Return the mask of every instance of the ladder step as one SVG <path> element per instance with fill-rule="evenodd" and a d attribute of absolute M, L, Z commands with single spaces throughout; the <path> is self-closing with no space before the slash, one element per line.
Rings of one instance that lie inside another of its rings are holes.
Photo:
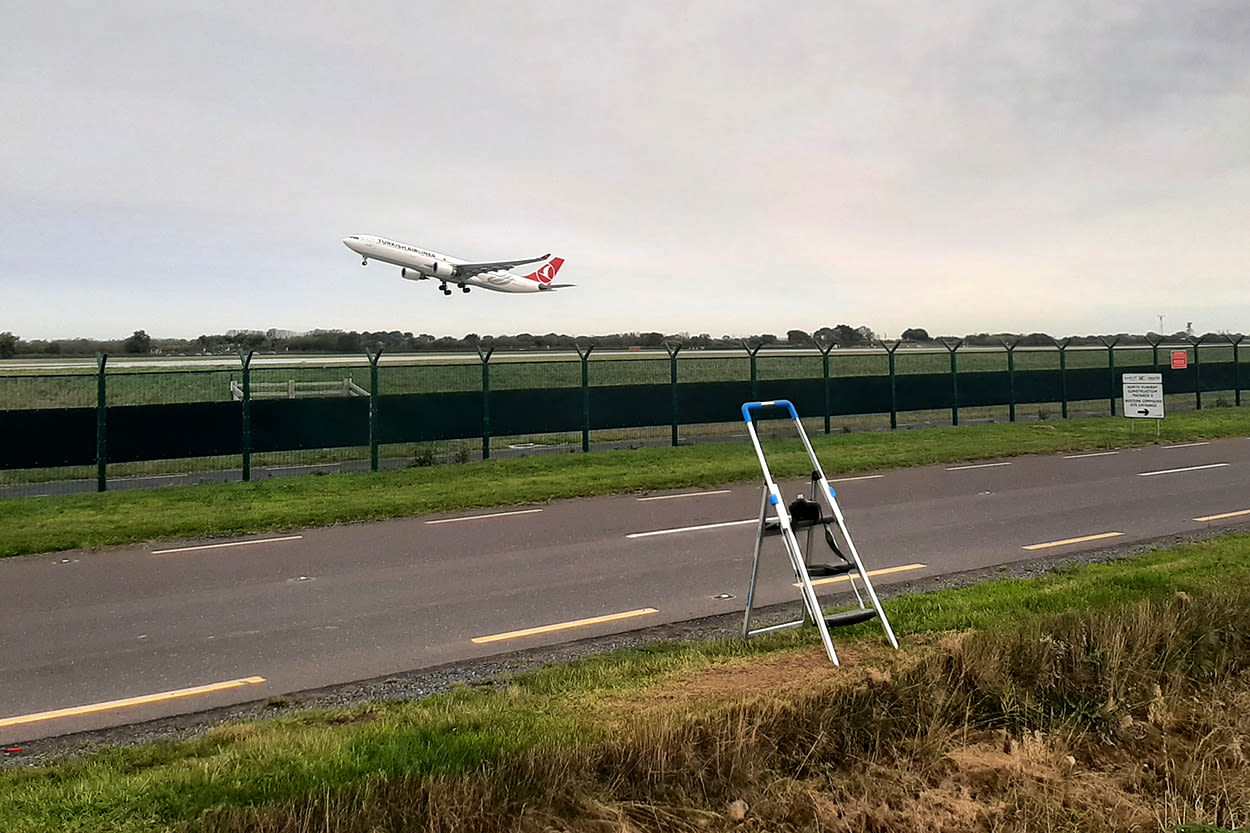
<path fill-rule="evenodd" d="M 821 518 L 810 520 L 792 520 L 791 525 L 791 529 L 795 531 L 824 524 L 830 518 Z M 779 519 L 775 518 L 767 518 L 764 523 L 764 535 L 777 535 L 781 532 Z"/>
<path fill-rule="evenodd" d="M 877 614 L 876 609 L 859 609 L 830 615 L 826 616 L 824 620 L 827 626 L 832 627 L 838 627 L 849 626 L 857 624 L 876 618 Z"/>
<path fill-rule="evenodd" d="M 806 565 L 807 571 L 810 577 L 815 578 L 820 578 L 844 575 L 857 571 L 853 563 L 845 562 L 836 564 L 810 564 Z"/>

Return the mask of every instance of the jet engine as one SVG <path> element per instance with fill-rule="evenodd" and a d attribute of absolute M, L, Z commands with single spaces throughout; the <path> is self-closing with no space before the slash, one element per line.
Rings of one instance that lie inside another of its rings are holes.
<path fill-rule="evenodd" d="M 401 277 L 410 280 L 423 280 L 428 279 L 429 276 L 419 271 L 404 267 L 406 268 L 401 268 Z"/>
<path fill-rule="evenodd" d="M 440 278 L 454 278 L 457 274 L 457 269 L 454 265 L 444 262 L 434 261 L 430 268 L 430 272 L 433 277 Z"/>

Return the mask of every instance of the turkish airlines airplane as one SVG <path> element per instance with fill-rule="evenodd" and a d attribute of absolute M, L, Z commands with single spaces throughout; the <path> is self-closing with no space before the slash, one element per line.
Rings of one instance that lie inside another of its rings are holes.
<path fill-rule="evenodd" d="M 342 239 L 345 246 L 362 256 L 362 265 L 366 265 L 372 259 L 401 267 L 401 277 L 410 280 L 438 279 L 442 293 L 452 295 L 448 283 L 457 285 L 467 294 L 474 285 L 501 292 L 528 293 L 553 290 L 574 285 L 551 283 L 565 260 L 547 254 L 540 257 L 499 262 L 468 262 L 408 244 L 370 235 L 354 235 Z M 510 274 L 509 270 L 515 267 L 542 261 L 548 261 L 534 272 L 523 276 Z"/>

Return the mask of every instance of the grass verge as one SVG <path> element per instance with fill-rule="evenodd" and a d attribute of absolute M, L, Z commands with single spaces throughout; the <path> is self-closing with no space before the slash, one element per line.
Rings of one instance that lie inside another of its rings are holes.
<path fill-rule="evenodd" d="M 748 442 L 490 461 L 377 474 L 335 475 L 0 501 L 0 556 L 119 545 L 145 541 L 241 534 L 373 520 L 496 505 L 524 504 L 591 495 L 717 485 L 757 480 L 761 474 Z M 813 443 L 829 476 L 907 466 L 1199 440 L 1250 435 L 1250 409 L 1219 409 L 1169 416 L 1158 441 L 1150 429 L 1125 419 L 1100 418 L 1037 424 L 1007 424 L 813 437 Z M 770 466 L 782 478 L 803 474 L 809 465 L 798 440 L 768 440 Z M 781 434 L 789 425 L 765 422 L 766 434 L 774 424 Z"/>
<path fill-rule="evenodd" d="M 1041 577 L 895 599 L 886 604 L 904 648 L 891 652 L 871 624 L 839 636 L 842 669 L 829 665 L 810 629 L 750 641 L 667 644 L 595 657 L 419 702 L 382 704 L 219 728 L 192 742 L 108 751 L 51 766 L 0 773 L 0 829 L 8 831 L 262 831 L 729 830 L 743 813 L 750 830 L 1158 830 L 1189 824 L 1233 828 L 1250 823 L 1250 536 L 1240 535 Z"/>

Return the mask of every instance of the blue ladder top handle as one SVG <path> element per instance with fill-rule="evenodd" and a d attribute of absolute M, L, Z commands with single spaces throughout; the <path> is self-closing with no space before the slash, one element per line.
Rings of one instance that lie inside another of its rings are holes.
<path fill-rule="evenodd" d="M 775 401 L 753 402 L 744 403 L 741 408 L 744 420 L 749 423 L 753 420 L 752 412 L 760 409 L 773 407 L 787 409 L 791 417 L 797 421 L 798 419 L 797 411 L 791 402 L 787 400 L 773 400 Z"/>
<path fill-rule="evenodd" d="M 784 408 L 795 421 L 799 421 L 796 409 L 790 401 L 786 400 L 772 400 L 774 401 L 752 402 L 744 403 L 741 408 L 744 419 L 747 423 L 751 423 L 753 419 L 753 412 L 766 408 Z M 837 491 L 829 485 L 829 497 L 836 499 Z M 772 496 L 769 502 L 775 505 L 779 502 L 776 496 Z"/>

